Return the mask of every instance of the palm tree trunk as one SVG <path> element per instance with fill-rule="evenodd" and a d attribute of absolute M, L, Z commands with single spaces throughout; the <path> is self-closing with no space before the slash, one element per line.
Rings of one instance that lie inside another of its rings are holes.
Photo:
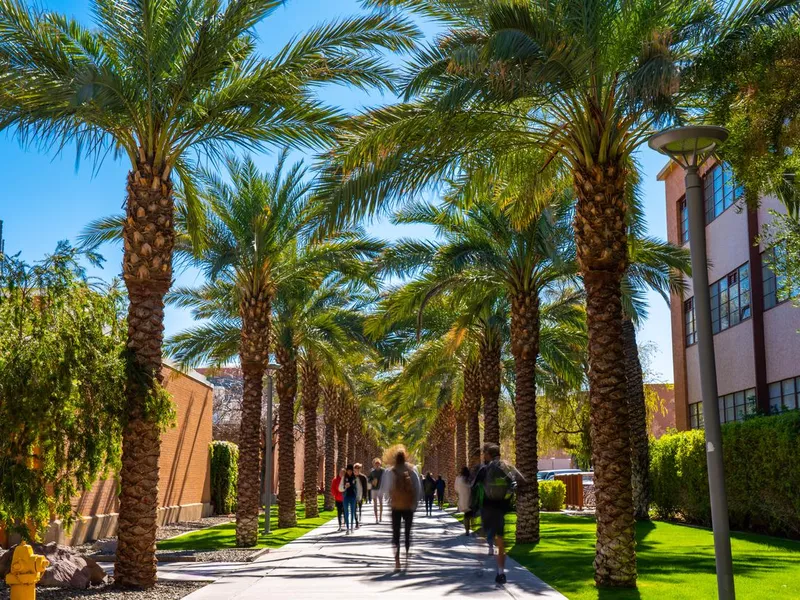
<path fill-rule="evenodd" d="M 320 389 L 319 384 L 319 373 L 315 364 L 309 360 L 303 362 L 303 397 L 304 419 L 304 492 L 305 518 L 316 518 L 319 514 L 317 498 L 319 471 L 318 464 L 317 427 L 317 413 L 319 402 Z"/>
<path fill-rule="evenodd" d="M 337 424 L 337 475 L 339 470 L 346 467 L 347 463 L 347 442 L 348 434 L 346 424 L 342 423 L 341 420 Z"/>
<path fill-rule="evenodd" d="M 512 297 L 511 328 L 511 347 L 515 362 L 515 373 L 516 377 L 515 398 L 516 418 L 515 427 L 516 466 L 528 484 L 520 486 L 517 497 L 517 543 L 537 543 L 540 537 L 539 500 L 537 479 L 538 463 L 536 396 L 536 364 L 539 351 L 539 302 L 538 293 L 523 293 Z"/>
<path fill-rule="evenodd" d="M 442 438 L 443 451 L 444 473 L 446 483 L 445 494 L 445 498 L 448 503 L 454 504 L 456 500 L 455 489 L 455 481 L 457 474 L 457 468 L 454 431 L 456 430 L 456 421 L 455 410 L 450 402 L 445 408 L 444 420 L 445 432 Z"/>
<path fill-rule="evenodd" d="M 628 411 L 621 300 L 621 279 L 627 264 L 627 240 L 625 222 L 625 192 L 627 172 L 621 164 L 597 165 L 573 172 L 578 201 L 574 225 L 575 229 L 579 264 L 587 295 L 587 311 L 592 453 L 595 476 L 597 539 L 594 565 L 596 585 L 600 587 L 636 587 L 635 525 L 631 481 L 630 427 Z"/>
<path fill-rule="evenodd" d="M 325 458 L 323 482 L 324 488 L 324 509 L 331 512 L 335 507 L 335 503 L 333 495 L 331 491 L 331 482 L 336 476 L 336 462 L 335 460 L 336 442 L 335 412 L 331 402 L 335 402 L 335 391 L 327 386 L 324 390 L 324 417 L 325 433 L 324 437 L 325 443 Z"/>
<path fill-rule="evenodd" d="M 240 426 L 237 495 L 236 530 L 237 547 L 254 547 L 258 540 L 258 525 L 261 485 L 260 451 L 263 380 L 269 361 L 269 346 L 271 302 L 267 295 L 249 297 L 242 300 L 240 310 L 242 321 L 240 352 L 243 376 L 242 416 Z"/>
<path fill-rule="evenodd" d="M 297 364 L 294 350 L 278 345 L 276 349 L 276 358 L 281 366 L 276 375 L 276 384 L 279 400 L 279 463 L 278 528 L 296 527 L 295 453 L 294 448 L 295 443 L 294 434 L 294 409 L 297 387 Z"/>
<path fill-rule="evenodd" d="M 484 442 L 500 445 L 499 405 L 500 385 L 501 378 L 500 361 L 501 348 L 499 344 L 495 342 L 482 343 L 480 365 L 480 379 L 484 410 Z"/>
<path fill-rule="evenodd" d="M 464 368 L 464 399 L 466 414 L 467 438 L 467 460 L 469 461 L 476 449 L 481 448 L 480 430 L 481 391 L 480 386 L 480 369 L 478 361 L 469 361 Z"/>
<path fill-rule="evenodd" d="M 649 476 L 649 438 L 642 369 L 638 349 L 634 324 L 627 317 L 623 321 L 624 349 L 626 366 L 627 398 L 630 423 L 632 470 L 631 480 L 634 506 L 634 515 L 637 520 L 649 520 L 650 485 Z"/>
<path fill-rule="evenodd" d="M 162 354 L 164 310 L 164 297 L 171 284 L 174 240 L 172 184 L 169 179 L 162 181 L 149 164 L 143 164 L 128 175 L 127 187 L 126 218 L 123 230 L 124 241 L 123 274 L 129 297 L 128 324 L 127 417 L 122 434 L 122 455 L 117 558 L 115 565 L 115 583 L 124 587 L 152 587 L 156 581 L 156 565 L 155 546 L 157 522 L 160 444 L 160 425 L 157 418 L 147 410 L 148 398 L 162 386 Z"/>
<path fill-rule="evenodd" d="M 466 414 L 462 405 L 456 413 L 456 435 L 455 456 L 456 468 L 459 473 L 464 466 L 468 466 L 467 459 L 467 431 Z"/>
<path fill-rule="evenodd" d="M 356 440 L 357 434 L 354 421 L 351 421 L 348 430 L 347 453 L 347 459 L 350 464 L 354 463 L 357 459 L 355 450 L 356 444 Z"/>

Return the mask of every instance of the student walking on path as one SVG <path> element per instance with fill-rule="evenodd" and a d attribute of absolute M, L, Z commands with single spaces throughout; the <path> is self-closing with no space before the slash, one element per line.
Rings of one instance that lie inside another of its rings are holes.
<path fill-rule="evenodd" d="M 392 541 L 395 554 L 395 572 L 401 570 L 400 553 L 400 533 L 401 521 L 404 526 L 404 537 L 407 563 L 410 550 L 413 515 L 418 505 L 421 494 L 421 485 L 419 477 L 414 466 L 406 462 L 406 449 L 402 445 L 393 450 L 394 458 L 392 468 L 384 472 L 383 479 L 384 484 L 383 488 L 388 490 L 391 504 L 392 532 Z"/>
<path fill-rule="evenodd" d="M 486 533 L 489 544 L 495 543 L 497 550 L 497 574 L 494 582 L 501 585 L 506 583 L 504 534 L 505 516 L 509 509 L 511 496 L 515 493 L 517 487 L 525 484 L 525 480 L 513 466 L 501 460 L 499 447 L 495 444 L 485 444 L 484 449 L 484 458 L 485 464 L 479 469 L 473 487 L 482 486 L 483 494 L 483 503 L 481 507 L 481 514 L 482 526 Z"/>
<path fill-rule="evenodd" d="M 344 497 L 342 491 L 340 490 L 340 486 L 345 475 L 345 469 L 341 468 L 339 472 L 338 476 L 333 479 L 331 485 L 331 491 L 335 501 L 338 523 L 338 531 L 341 533 L 342 529 L 344 510 Z"/>
<path fill-rule="evenodd" d="M 354 469 L 353 465 L 347 465 L 345 473 L 340 483 L 339 488 L 343 495 L 345 524 L 346 528 L 346 534 L 350 534 L 356 527 L 356 507 L 358 499 L 358 481 L 354 473 Z"/>
<path fill-rule="evenodd" d="M 382 523 L 383 505 L 384 495 L 381 486 L 384 470 L 382 467 L 382 461 L 378 458 L 373 459 L 373 469 L 369 474 L 369 481 L 371 485 L 372 493 L 373 506 L 376 524 Z"/>
<path fill-rule="evenodd" d="M 367 477 L 362 472 L 362 464 L 357 462 L 354 466 L 354 471 L 357 481 L 357 501 L 356 528 L 360 527 L 360 522 L 363 520 L 362 515 L 362 509 L 363 505 L 366 500 L 369 486 Z"/>
<path fill-rule="evenodd" d="M 432 508 L 436 491 L 436 482 L 433 478 L 432 473 L 428 472 L 423 482 L 423 486 L 425 506 L 425 512 L 426 516 L 432 516 Z"/>
<path fill-rule="evenodd" d="M 465 535 L 469 536 L 470 532 L 471 500 L 472 495 L 471 491 L 470 474 L 469 468 L 464 465 L 460 475 L 456 478 L 455 485 L 455 489 L 457 496 L 457 505 L 458 511 L 464 514 L 463 522 L 465 529 Z"/>
<path fill-rule="evenodd" d="M 439 509 L 443 509 L 445 491 L 446 487 L 446 483 L 440 473 L 436 481 L 436 490 L 438 505 Z"/>

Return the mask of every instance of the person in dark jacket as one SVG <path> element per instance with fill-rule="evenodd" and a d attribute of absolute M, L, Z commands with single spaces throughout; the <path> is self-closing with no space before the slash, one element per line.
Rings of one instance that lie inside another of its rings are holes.
<path fill-rule="evenodd" d="M 362 517 L 362 508 L 367 496 L 368 484 L 368 479 L 362 472 L 362 464 L 357 462 L 354 466 L 354 473 L 357 479 L 359 488 L 356 518 L 356 527 L 359 528 Z"/>
<path fill-rule="evenodd" d="M 440 474 L 436 481 L 436 490 L 438 505 L 440 509 L 443 509 L 444 497 L 446 487 L 446 483 Z"/>
<path fill-rule="evenodd" d="M 356 513 L 358 481 L 354 473 L 354 469 L 352 464 L 346 466 L 346 471 L 344 476 L 340 482 L 339 489 L 343 496 L 344 512 L 346 531 L 346 535 L 353 532 L 356 524 L 355 513 Z"/>
<path fill-rule="evenodd" d="M 436 491 L 436 482 L 433 477 L 431 472 L 428 472 L 423 481 L 423 490 L 425 505 L 426 516 L 432 516 L 432 508 Z"/>

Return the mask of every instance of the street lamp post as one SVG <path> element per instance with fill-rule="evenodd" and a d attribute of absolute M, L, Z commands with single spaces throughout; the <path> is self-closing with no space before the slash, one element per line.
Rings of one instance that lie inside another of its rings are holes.
<path fill-rule="evenodd" d="M 272 497 L 272 465 L 273 461 L 272 452 L 272 426 L 273 420 L 272 416 L 273 402 L 273 380 L 274 374 L 281 366 L 275 363 L 269 363 L 267 370 L 267 427 L 265 439 L 264 482 L 264 495 L 262 502 L 265 508 L 265 516 L 264 535 L 269 534 L 271 530 L 270 518 Z"/>
<path fill-rule="evenodd" d="M 714 345 L 712 327 L 705 230 L 705 213 L 699 168 L 728 137 L 728 131 L 721 127 L 711 126 L 686 126 L 666 130 L 652 136 L 648 143 L 651 148 L 667 155 L 685 170 L 685 178 L 696 326 L 699 360 L 707 462 L 719 600 L 733 600 L 735 596 L 730 539 L 728 510 L 725 486 Z"/>

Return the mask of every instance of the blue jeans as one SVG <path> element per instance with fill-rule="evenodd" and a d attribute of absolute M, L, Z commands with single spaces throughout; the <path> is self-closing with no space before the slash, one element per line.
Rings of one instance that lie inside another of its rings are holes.
<path fill-rule="evenodd" d="M 344 513 L 345 523 L 347 528 L 354 528 L 356 523 L 355 515 L 356 507 L 356 496 L 349 496 L 345 495 L 344 500 Z"/>

